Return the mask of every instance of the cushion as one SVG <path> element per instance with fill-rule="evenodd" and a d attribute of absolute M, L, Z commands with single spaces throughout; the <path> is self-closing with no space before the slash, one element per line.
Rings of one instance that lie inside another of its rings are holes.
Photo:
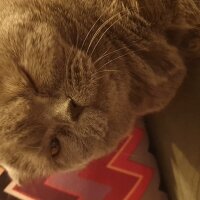
<path fill-rule="evenodd" d="M 148 140 L 147 135 L 143 126 L 138 124 L 131 134 L 121 143 L 116 151 L 101 159 L 94 161 L 83 170 L 69 173 L 56 174 L 44 180 L 35 181 L 34 183 L 21 187 L 16 186 L 14 182 L 10 182 L 5 172 L 0 177 L 1 188 L 0 196 L 1 200 L 6 200 L 7 195 L 12 196 L 12 199 L 19 199 L 28 200 L 32 199 L 49 200 L 117 200 L 161 200 L 166 200 L 167 198 L 165 193 L 159 190 L 159 182 L 160 182 L 158 169 L 154 158 L 148 151 Z"/>

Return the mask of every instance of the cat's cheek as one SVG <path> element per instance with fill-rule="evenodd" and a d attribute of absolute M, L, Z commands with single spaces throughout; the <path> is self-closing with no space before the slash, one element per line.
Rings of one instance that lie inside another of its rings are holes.
<path fill-rule="evenodd" d="M 107 114 L 99 110 L 91 108 L 87 108 L 83 114 L 80 118 L 76 128 L 76 133 L 81 136 L 84 137 L 93 137 L 97 139 L 101 139 L 105 137 L 108 131 L 108 119 Z"/>

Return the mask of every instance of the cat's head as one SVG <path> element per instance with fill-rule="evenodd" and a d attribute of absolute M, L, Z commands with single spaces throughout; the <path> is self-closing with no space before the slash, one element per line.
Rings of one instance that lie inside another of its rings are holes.
<path fill-rule="evenodd" d="M 84 28 L 78 27 L 73 18 L 68 18 L 69 22 L 63 21 L 63 13 L 52 12 L 50 7 L 45 12 L 36 6 L 28 9 L 19 6 L 11 7 L 1 15 L 0 34 L 0 115 L 0 163 L 8 172 L 13 179 L 21 183 L 30 179 L 48 175 L 55 172 L 80 168 L 92 160 L 106 153 L 116 145 L 122 133 L 126 132 L 132 120 L 132 114 L 128 97 L 129 89 L 128 85 L 130 80 L 123 70 L 119 71 L 117 65 L 110 68 L 104 68 L 113 57 L 103 55 L 109 47 L 112 51 L 112 45 L 109 46 L 109 40 L 104 40 L 105 47 L 96 53 L 91 51 L 97 42 L 91 44 L 93 32 L 88 35 L 90 24 Z M 99 30 L 95 26 L 95 31 Z"/>
<path fill-rule="evenodd" d="M 37 0 L 32 1 L 26 0 L 0 0 L 0 138 L 0 163 L 8 172 L 13 179 L 22 183 L 37 177 L 46 176 L 55 172 L 81 168 L 92 160 L 108 153 L 115 147 L 131 126 L 136 116 L 161 109 L 167 104 L 174 95 L 176 90 L 180 85 L 185 73 L 183 62 L 175 48 L 167 44 L 166 40 L 157 31 L 154 35 L 145 20 L 134 12 L 129 1 L 122 3 L 113 0 L 111 7 L 106 8 L 106 1 L 102 0 L 87 1 Z"/>

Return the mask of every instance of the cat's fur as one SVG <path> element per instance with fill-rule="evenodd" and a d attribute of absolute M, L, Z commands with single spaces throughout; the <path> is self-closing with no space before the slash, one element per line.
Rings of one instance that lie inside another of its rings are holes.
<path fill-rule="evenodd" d="M 184 62 L 188 51 L 187 45 L 182 48 L 183 40 L 187 35 L 189 31 L 196 30 L 199 24 L 199 3 L 191 0 L 78 0 L 0 0 L 0 137 L 0 163 L 9 173 L 12 178 L 21 183 L 25 182 L 37 177 L 46 176 L 55 172 L 69 170 L 81 167 L 94 159 L 104 155 L 114 149 L 118 143 L 126 134 L 138 116 L 157 111 L 165 107 L 175 94 L 182 82 L 186 73 Z M 59 139 L 61 147 L 59 155 L 52 157 L 50 151 L 50 144 L 53 137 Z M 71 106 L 71 99 L 77 104 L 80 111 L 75 106 Z M 199 55 L 196 47 L 195 52 Z"/>

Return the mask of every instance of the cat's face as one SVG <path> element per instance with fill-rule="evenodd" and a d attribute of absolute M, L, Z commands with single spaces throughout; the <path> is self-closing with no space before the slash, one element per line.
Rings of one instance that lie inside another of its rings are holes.
<path fill-rule="evenodd" d="M 82 167 L 92 160 L 101 156 L 111 151 L 130 128 L 136 116 L 159 110 L 168 104 L 183 80 L 185 73 L 185 67 L 176 48 L 169 45 L 163 36 L 153 32 L 143 18 L 133 12 L 133 8 L 138 4 L 131 1 L 118 1 L 112 0 L 111 6 L 107 9 L 107 1 L 103 0 L 83 1 L 75 0 L 71 1 L 61 0 L 0 0 L 0 142 L 0 163 L 8 172 L 12 178 L 19 182 L 28 181 L 36 177 L 46 176 L 55 172 L 76 169 Z"/>
<path fill-rule="evenodd" d="M 78 45 L 74 39 L 75 36 L 66 31 L 63 38 L 61 31 L 55 26 L 42 19 L 30 19 L 29 14 L 18 14 L 21 12 L 16 12 L 1 21 L 0 30 L 1 43 L 0 48 L 0 88 L 1 92 L 0 103 L 0 162 L 7 170 L 12 178 L 20 183 L 36 177 L 45 176 L 55 172 L 69 170 L 79 168 L 83 166 L 93 159 L 103 155 L 114 147 L 121 136 L 128 128 L 132 119 L 132 112 L 129 104 L 128 91 L 129 78 L 124 74 L 123 70 L 118 72 L 116 67 L 110 68 L 114 71 L 106 71 L 103 66 L 106 62 L 95 62 L 95 58 L 85 51 L 83 46 L 88 29 L 82 37 L 82 45 Z M 99 55 L 95 54 L 98 60 Z"/>

